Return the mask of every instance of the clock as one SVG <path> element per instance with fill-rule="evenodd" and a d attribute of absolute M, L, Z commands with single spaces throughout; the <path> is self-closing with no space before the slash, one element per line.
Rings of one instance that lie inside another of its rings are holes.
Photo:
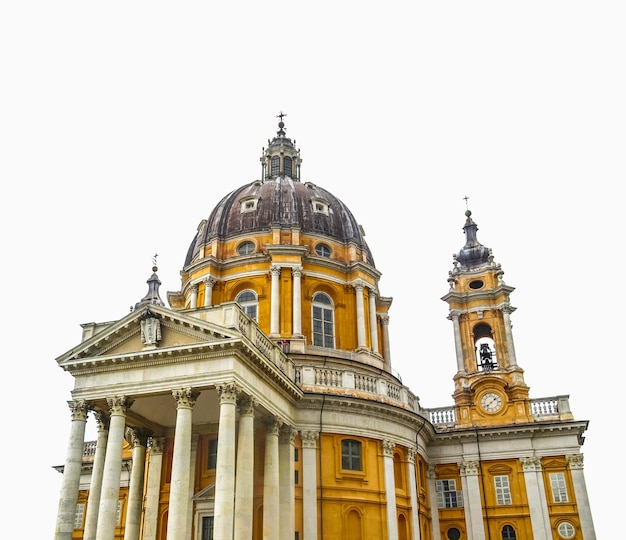
<path fill-rule="evenodd" d="M 480 403 L 483 410 L 490 413 L 494 413 L 500 410 L 503 404 L 502 399 L 500 395 L 494 392 L 488 392 L 481 397 Z"/>

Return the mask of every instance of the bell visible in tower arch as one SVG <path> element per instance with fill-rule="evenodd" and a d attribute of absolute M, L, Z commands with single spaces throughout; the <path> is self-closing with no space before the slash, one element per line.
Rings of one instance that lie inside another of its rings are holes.
<path fill-rule="evenodd" d="M 160 321 L 149 310 L 142 319 L 141 322 L 141 338 L 146 348 L 155 348 L 161 339 L 161 332 Z"/>

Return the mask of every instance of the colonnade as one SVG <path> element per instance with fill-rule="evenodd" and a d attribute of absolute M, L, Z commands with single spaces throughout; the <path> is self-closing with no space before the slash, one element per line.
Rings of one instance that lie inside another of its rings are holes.
<path fill-rule="evenodd" d="M 283 266 L 274 264 L 270 267 L 271 284 L 270 301 L 270 337 L 280 337 L 280 278 L 284 269 L 290 269 L 292 278 L 292 337 L 297 338 L 303 337 L 302 330 L 302 294 L 301 281 L 303 270 L 300 265 Z M 378 354 L 379 350 L 378 316 L 376 308 L 376 302 L 377 294 L 373 287 L 369 286 L 364 282 L 358 281 L 353 284 L 355 291 L 356 308 L 355 319 L 357 327 L 357 349 L 366 349 Z M 203 306 L 208 307 L 212 305 L 213 289 L 217 281 L 211 277 L 203 279 L 204 287 L 204 299 Z M 381 318 L 383 332 L 382 341 L 383 339 L 382 355 L 389 362 L 388 316 Z M 199 282 L 190 287 L 190 308 L 195 310 L 198 306 Z M 368 295 L 369 312 L 365 313 L 365 294 Z M 369 322 L 369 348 L 367 343 L 366 322 Z"/>
<path fill-rule="evenodd" d="M 84 526 L 84 538 L 91 540 L 113 540 L 118 526 L 123 444 L 126 436 L 132 443 L 132 462 L 123 540 L 153 540 L 157 538 L 164 438 L 150 436 L 146 430 L 126 427 L 126 413 L 133 401 L 124 395 L 107 398 L 108 412 L 95 411 L 98 433 Z M 216 386 L 219 397 L 219 424 L 214 507 L 214 537 L 223 540 L 252 540 L 254 478 L 254 417 L 256 401 L 249 397 L 239 397 L 239 391 L 233 382 Z M 295 430 L 274 417 L 266 420 L 266 434 L 263 493 L 263 517 L 264 537 L 293 539 L 295 523 L 294 470 Z M 192 434 L 192 410 L 200 392 L 192 388 L 172 390 L 177 410 L 171 473 L 167 533 L 168 540 L 188 540 L 191 536 L 193 513 L 195 446 Z M 71 401 L 72 424 L 61 488 L 54 540 L 70 540 L 73 534 L 76 508 L 79 493 L 86 421 L 91 404 L 83 400 Z M 235 445 L 237 406 L 239 410 L 238 444 Z M 147 450 L 150 444 L 147 476 L 145 473 Z"/>
<path fill-rule="evenodd" d="M 106 413 L 97 411 L 98 433 L 83 538 L 93 540 L 113 540 L 118 523 L 123 440 L 125 433 L 132 443 L 132 464 L 123 540 L 157 540 L 164 438 L 150 436 L 145 430 L 126 427 L 126 411 L 133 403 L 129 398 L 122 396 L 106 399 L 110 410 Z M 254 478 L 254 424 L 256 401 L 249 396 L 239 397 L 237 387 L 232 383 L 217 386 L 220 406 L 214 506 L 214 537 L 223 540 L 252 540 Z M 294 451 L 297 432 L 293 427 L 284 425 L 279 419 L 270 417 L 264 420 L 266 434 L 263 488 L 263 537 L 290 540 L 294 537 L 295 513 Z M 167 540 L 186 540 L 191 537 L 195 451 L 191 413 L 199 392 L 191 387 L 172 391 L 176 402 L 177 412 L 172 463 L 167 531 Z M 78 496 L 85 426 L 89 404 L 84 401 L 71 402 L 72 422 L 68 454 L 64 470 L 55 540 L 71 540 L 76 504 Z M 302 446 L 303 540 L 318 539 L 317 446 L 320 433 L 313 431 L 302 431 Z M 388 539 L 398 539 L 398 531 L 393 453 L 396 443 L 382 440 L 387 514 Z M 415 449 L 408 449 L 408 475 L 410 486 L 413 539 L 419 540 L 418 503 L 415 479 Z M 147 476 L 145 472 L 148 445 L 150 449 Z M 236 427 L 237 406 L 239 410 L 238 431 Z M 239 440 L 235 446 L 235 433 Z"/>

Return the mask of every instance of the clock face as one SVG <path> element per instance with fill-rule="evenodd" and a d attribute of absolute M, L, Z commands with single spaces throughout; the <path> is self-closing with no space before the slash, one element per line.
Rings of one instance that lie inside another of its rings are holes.
<path fill-rule="evenodd" d="M 501 398 L 499 394 L 492 392 L 488 392 L 482 396 L 481 401 L 481 407 L 487 412 L 497 412 L 501 408 L 503 403 Z"/>

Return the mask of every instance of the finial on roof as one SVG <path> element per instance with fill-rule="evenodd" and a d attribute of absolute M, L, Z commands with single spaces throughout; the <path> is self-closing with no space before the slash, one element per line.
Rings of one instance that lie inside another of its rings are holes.
<path fill-rule="evenodd" d="M 165 305 L 159 295 L 159 289 L 161 282 L 156 273 L 158 271 L 157 262 L 158 254 L 155 254 L 152 258 L 152 276 L 147 280 L 148 288 L 148 293 L 137 303 L 135 305 L 134 309 L 136 310 L 146 305 L 158 305 L 163 306 Z"/>
<path fill-rule="evenodd" d="M 280 112 L 276 117 L 281 119 L 280 120 L 278 124 L 279 130 L 276 134 L 283 136 L 285 135 L 284 125 L 285 125 L 283 120 L 287 115 L 281 111 Z"/>
<path fill-rule="evenodd" d="M 465 225 L 463 228 L 466 238 L 466 243 L 456 256 L 455 261 L 458 261 L 459 269 L 470 270 L 481 267 L 489 262 L 490 250 L 479 242 L 477 238 L 477 233 L 478 227 L 471 217 L 472 213 L 469 209 L 468 204 L 469 197 L 465 196 L 466 209 L 465 213 L 466 219 Z"/>

